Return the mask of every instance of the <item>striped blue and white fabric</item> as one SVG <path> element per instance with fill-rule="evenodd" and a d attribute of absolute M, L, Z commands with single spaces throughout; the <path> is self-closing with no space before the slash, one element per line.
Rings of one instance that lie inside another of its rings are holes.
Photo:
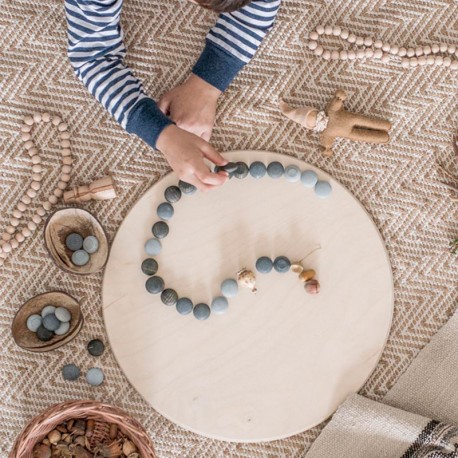
<path fill-rule="evenodd" d="M 123 62 L 126 53 L 120 21 L 123 0 L 65 0 L 65 5 L 68 27 L 68 55 L 76 74 L 92 94 L 127 131 L 136 134 L 151 146 L 155 147 L 158 136 L 172 121 L 160 111 L 153 100 L 146 95 L 139 80 Z M 232 13 L 224 13 L 220 15 L 215 26 L 208 33 L 204 50 L 193 69 L 193 73 L 224 92 L 242 67 L 249 62 L 256 52 L 266 34 L 273 25 L 281 0 L 255 0 L 246 6 Z"/>

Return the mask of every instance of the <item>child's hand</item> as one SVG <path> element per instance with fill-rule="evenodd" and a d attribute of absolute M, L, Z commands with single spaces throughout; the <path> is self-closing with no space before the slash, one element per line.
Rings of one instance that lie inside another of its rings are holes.
<path fill-rule="evenodd" d="M 227 181 L 228 177 L 227 173 L 222 171 L 216 174 L 211 172 L 205 163 L 203 158 L 206 158 L 217 165 L 224 165 L 228 163 L 209 143 L 195 135 L 184 130 L 174 125 L 170 125 L 163 130 L 157 141 L 157 148 L 164 154 L 172 169 L 176 172 L 180 179 L 195 186 L 202 191 L 207 191 L 223 184 Z"/>
<path fill-rule="evenodd" d="M 179 127 L 200 137 L 209 142 L 211 136 L 216 115 L 217 99 L 222 92 L 192 73 L 186 82 L 163 95 L 158 104 L 159 109 L 166 115 L 170 117 Z"/>

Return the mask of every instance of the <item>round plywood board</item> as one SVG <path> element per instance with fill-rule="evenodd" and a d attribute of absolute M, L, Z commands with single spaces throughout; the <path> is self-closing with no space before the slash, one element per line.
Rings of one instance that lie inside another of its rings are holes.
<path fill-rule="evenodd" d="M 103 281 L 104 318 L 111 346 L 122 369 L 134 387 L 157 411 L 180 426 L 206 436 L 223 440 L 244 442 L 273 440 L 290 436 L 312 427 L 331 415 L 348 394 L 358 391 L 376 366 L 388 336 L 393 312 L 393 280 L 388 256 L 378 230 L 360 203 L 341 185 L 324 172 L 297 159 L 269 152 L 241 151 L 225 154 L 232 161 L 280 161 L 283 165 L 296 164 L 303 170 L 312 169 L 332 184 L 333 194 L 327 199 L 321 199 L 300 183 L 290 183 L 283 179 L 233 179 L 215 191 L 185 196 L 176 204 L 168 235 L 158 256 L 159 275 L 182 296 L 208 304 L 218 295 L 221 281 L 233 277 L 243 266 L 253 270 L 257 257 L 285 255 L 292 260 L 300 259 L 317 248 L 304 262 L 305 266 L 316 270 L 322 288 L 319 295 L 309 296 L 294 273 L 257 275 L 257 295 L 245 289 L 232 299 L 226 315 L 211 315 L 207 321 L 198 321 L 192 315 L 180 316 L 173 307 L 162 304 L 159 295 L 150 295 L 145 288 L 146 277 L 139 268 L 146 257 L 143 248 L 145 241 L 152 236 L 151 227 L 157 221 L 156 208 L 162 201 L 165 188 L 178 182 L 173 172 L 150 188 L 127 215 L 114 240 Z"/>

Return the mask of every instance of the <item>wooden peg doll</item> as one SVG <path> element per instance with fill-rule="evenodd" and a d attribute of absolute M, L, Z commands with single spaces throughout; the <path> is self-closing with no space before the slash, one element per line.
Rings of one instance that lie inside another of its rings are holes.
<path fill-rule="evenodd" d="M 109 200 L 116 197 L 116 191 L 113 178 L 108 176 L 95 181 L 89 185 L 76 187 L 64 193 L 63 198 L 65 203 L 77 203 L 86 202 L 92 200 Z"/>

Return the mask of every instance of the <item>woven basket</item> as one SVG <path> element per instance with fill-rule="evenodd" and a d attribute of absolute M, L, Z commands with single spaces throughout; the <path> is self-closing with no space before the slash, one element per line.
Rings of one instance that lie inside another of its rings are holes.
<path fill-rule="evenodd" d="M 139 454 L 143 458 L 157 458 L 151 440 L 142 425 L 136 420 L 132 418 L 119 408 L 106 404 L 89 400 L 84 401 L 74 401 L 62 403 L 54 406 L 31 420 L 18 437 L 8 458 L 33 458 L 33 449 L 35 445 L 43 440 L 47 434 L 61 423 L 67 420 L 80 418 L 89 419 L 97 419 L 117 424 L 120 430 L 137 446 Z"/>

